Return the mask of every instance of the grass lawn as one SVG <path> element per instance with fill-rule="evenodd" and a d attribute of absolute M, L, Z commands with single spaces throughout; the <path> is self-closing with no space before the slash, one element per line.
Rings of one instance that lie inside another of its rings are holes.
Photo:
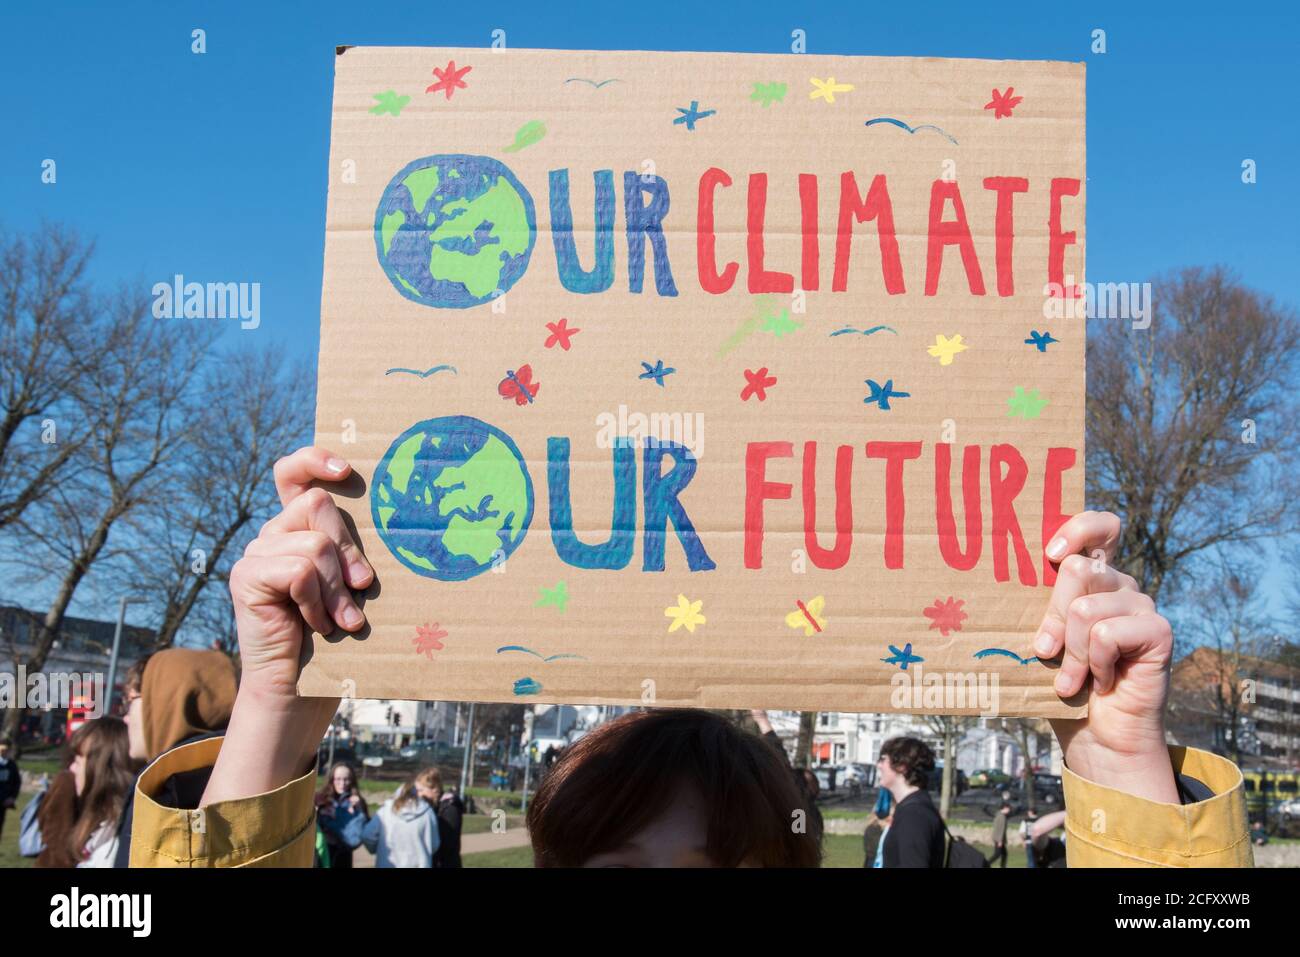
<path fill-rule="evenodd" d="M 463 866 L 467 868 L 531 868 L 533 864 L 533 854 L 531 846 L 526 845 L 501 850 L 468 854 L 462 856 Z"/>
<path fill-rule="evenodd" d="M 468 814 L 463 816 L 462 823 L 462 834 L 478 834 L 491 832 L 493 821 L 492 815 L 484 814 Z M 522 827 L 525 819 L 520 815 L 511 815 L 507 814 L 505 818 L 506 828 L 511 829 Z"/>
<path fill-rule="evenodd" d="M 7 812 L 3 835 L 0 839 L 0 868 L 23 868 L 32 866 L 34 859 L 22 857 L 18 851 L 18 844 L 21 811 L 34 796 L 35 792 L 24 790 L 20 795 L 17 806 Z"/>

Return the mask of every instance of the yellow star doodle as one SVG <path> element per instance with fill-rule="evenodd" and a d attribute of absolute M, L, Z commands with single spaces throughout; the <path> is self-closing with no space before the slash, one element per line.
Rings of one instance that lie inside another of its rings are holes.
<path fill-rule="evenodd" d="M 956 334 L 950 338 L 937 333 L 934 345 L 929 346 L 927 351 L 930 356 L 939 358 L 941 366 L 947 366 L 952 364 L 955 355 L 969 348 L 964 342 L 962 334 Z"/>
<path fill-rule="evenodd" d="M 835 93 L 842 93 L 851 91 L 855 88 L 850 84 L 844 83 L 837 84 L 834 77 L 830 77 L 825 80 L 810 77 L 810 81 L 815 88 L 809 95 L 811 99 L 823 99 L 828 103 L 835 103 Z"/>
<path fill-rule="evenodd" d="M 679 594 L 677 605 L 665 608 L 664 612 L 665 616 L 674 619 L 668 629 L 669 633 L 675 632 L 678 628 L 685 627 L 688 632 L 693 633 L 697 625 L 703 625 L 706 621 L 705 615 L 700 614 L 703 604 L 702 600 L 691 602 L 683 594 Z"/>

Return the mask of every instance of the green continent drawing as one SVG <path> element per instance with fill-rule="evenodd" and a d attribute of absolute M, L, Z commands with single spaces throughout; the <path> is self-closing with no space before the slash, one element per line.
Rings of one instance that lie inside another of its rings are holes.
<path fill-rule="evenodd" d="M 533 199 L 507 166 L 490 157 L 450 154 L 426 157 L 409 164 L 395 176 L 380 199 L 374 229 L 378 260 L 397 290 L 411 300 L 438 308 L 466 308 L 486 302 L 508 290 L 526 270 L 537 233 Z"/>
<path fill-rule="evenodd" d="M 397 438 L 377 467 L 371 487 L 372 518 L 383 542 L 397 559 L 416 573 L 441 580 L 464 580 L 479 574 L 510 555 L 523 540 L 533 515 L 534 499 L 530 476 L 517 446 L 505 432 L 469 416 L 448 416 L 417 423 Z"/>

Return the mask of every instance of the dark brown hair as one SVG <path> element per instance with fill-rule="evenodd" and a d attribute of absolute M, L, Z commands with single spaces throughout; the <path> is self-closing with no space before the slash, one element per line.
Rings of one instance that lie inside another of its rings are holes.
<path fill-rule="evenodd" d="M 895 737 L 884 742 L 881 747 L 881 756 L 887 758 L 894 771 L 903 774 L 909 785 L 920 788 L 927 788 L 929 773 L 935 769 L 935 758 L 933 750 L 926 743 L 915 737 Z"/>
<path fill-rule="evenodd" d="M 334 775 L 338 769 L 345 768 L 351 773 L 353 784 L 353 790 L 360 800 L 360 806 L 366 817 L 370 816 L 368 804 L 361 794 L 359 784 L 359 777 L 354 766 L 349 761 L 336 761 L 329 769 L 326 777 L 315 798 L 315 806 L 319 808 L 332 802 L 336 796 L 333 784 Z"/>
<path fill-rule="evenodd" d="M 592 731 L 567 748 L 553 766 L 528 809 L 527 819 L 537 867 L 578 867 L 596 855 L 618 849 L 665 811 L 682 785 L 694 785 L 704 799 L 707 822 L 707 854 L 716 866 L 818 867 L 820 860 L 820 835 L 809 820 L 805 833 L 796 833 L 794 812 L 808 810 L 786 763 L 769 743 L 734 726 L 728 719 L 706 711 L 665 709 L 631 713 Z"/>
<path fill-rule="evenodd" d="M 78 798 L 78 816 L 70 832 L 71 852 L 77 861 L 83 860 L 85 847 L 96 830 L 107 822 L 118 823 L 124 803 L 130 794 L 134 779 L 129 751 L 129 736 L 125 722 L 118 718 L 102 717 L 85 723 L 76 729 L 70 741 L 72 755 L 85 754 L 84 788 Z"/>

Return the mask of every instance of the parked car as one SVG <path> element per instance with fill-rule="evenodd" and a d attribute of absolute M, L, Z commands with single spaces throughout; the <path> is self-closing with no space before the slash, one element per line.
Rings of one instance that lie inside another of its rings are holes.
<path fill-rule="evenodd" d="M 873 785 L 875 778 L 875 770 L 874 766 L 857 763 L 853 763 L 841 768 L 840 781 L 846 785 L 856 784 L 859 788 L 867 788 Z"/>
<path fill-rule="evenodd" d="M 975 771 L 969 777 L 969 783 L 972 788 L 1003 788 L 1014 783 L 1012 776 L 996 768 L 988 768 Z"/>
<path fill-rule="evenodd" d="M 812 769 L 817 779 L 823 793 L 834 792 L 841 782 L 839 775 L 841 770 L 839 767 L 827 766 L 817 766 Z"/>
<path fill-rule="evenodd" d="M 942 787 L 944 766 L 937 763 L 935 769 L 928 775 L 927 790 L 939 794 Z M 969 786 L 968 778 L 963 771 L 957 768 L 953 791 L 953 796 L 960 796 Z"/>
<path fill-rule="evenodd" d="M 1062 780 L 1059 776 L 1043 773 L 1037 773 L 1033 775 L 1035 794 L 1038 800 L 1044 805 L 1063 805 L 1063 787 Z"/>

